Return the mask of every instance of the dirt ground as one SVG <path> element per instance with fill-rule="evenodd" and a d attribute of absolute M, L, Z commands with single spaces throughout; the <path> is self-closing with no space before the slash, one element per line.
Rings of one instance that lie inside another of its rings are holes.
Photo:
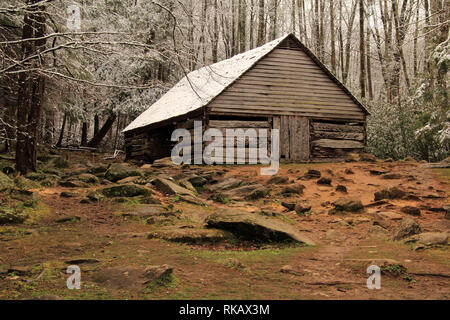
<path fill-rule="evenodd" d="M 386 162 L 379 159 L 376 163 L 356 162 L 325 164 L 283 164 L 278 174 L 305 185 L 304 195 L 284 199 L 272 185 L 269 197 L 251 202 L 231 202 L 224 204 L 207 200 L 211 193 L 205 190 L 198 195 L 207 204 L 202 206 L 180 202 L 173 196 L 166 196 L 155 190 L 156 197 L 165 205 L 173 205 L 177 212 L 195 215 L 208 215 L 220 207 L 240 208 L 249 212 L 268 210 L 282 214 L 298 229 L 316 242 L 316 246 L 235 243 L 192 245 L 147 238 L 140 235 L 158 228 L 142 220 L 124 217 L 121 213 L 132 212 L 139 204 L 132 201 L 122 203 L 112 200 L 103 200 L 97 203 L 80 203 L 90 189 L 96 189 L 100 186 L 74 190 L 79 194 L 71 198 L 62 198 L 59 193 L 75 189 L 59 187 L 45 187 L 37 189 L 40 201 L 25 224 L 0 226 L 0 267 L 11 270 L 0 276 L 0 299 L 196 299 L 450 299 L 449 245 L 414 251 L 414 246 L 400 241 L 392 241 L 392 235 L 400 220 L 390 220 L 388 226 L 381 231 L 373 226 L 373 214 L 377 212 L 394 212 L 407 217 L 399 209 L 406 206 L 421 208 L 421 215 L 413 218 L 421 225 L 423 232 L 449 232 L 450 221 L 444 218 L 445 213 L 436 209 L 448 204 L 450 169 L 423 169 L 418 162 Z M 91 280 L 96 271 L 115 266 L 143 266 L 164 264 L 173 267 L 173 276 L 168 283 L 143 290 L 111 289 Z M 363 214 L 330 215 L 331 203 L 343 195 L 334 189 L 339 184 L 346 186 L 349 196 L 361 199 L 365 207 Z M 250 182 L 257 182 L 265 185 L 270 177 L 259 176 L 259 166 L 225 166 L 226 173 L 222 178 L 235 177 Z M 374 192 L 393 185 L 418 196 L 412 198 L 374 203 Z M 81 269 L 81 290 L 69 290 L 66 286 L 66 267 L 75 259 L 86 259 L 78 263 Z M 392 266 L 382 273 L 380 290 L 370 290 L 366 287 L 367 267 L 374 264 Z M 308 215 L 300 215 L 283 207 L 281 201 L 308 199 L 313 207 Z M 332 186 L 317 185 L 317 180 L 299 180 L 309 169 L 320 170 L 323 176 L 332 178 Z M 159 172 L 175 175 L 185 169 L 177 168 L 163 168 Z M 374 171 L 400 175 L 395 179 L 384 179 Z M 60 217 L 76 216 L 82 219 L 60 223 L 56 222 Z M 203 170 L 219 170 L 216 165 Z"/>

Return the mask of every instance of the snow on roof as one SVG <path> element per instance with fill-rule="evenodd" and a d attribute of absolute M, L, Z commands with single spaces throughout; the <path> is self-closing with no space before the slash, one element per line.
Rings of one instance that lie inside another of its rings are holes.
<path fill-rule="evenodd" d="M 257 62 L 269 53 L 289 35 L 286 35 L 262 46 L 235 56 L 229 59 L 201 68 L 190 73 L 185 77 L 123 130 L 123 132 L 130 131 L 169 119 L 186 114 L 204 107 L 253 66 Z"/>

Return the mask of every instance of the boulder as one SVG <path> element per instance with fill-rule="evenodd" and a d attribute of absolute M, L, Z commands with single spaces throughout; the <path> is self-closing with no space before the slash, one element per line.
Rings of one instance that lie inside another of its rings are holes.
<path fill-rule="evenodd" d="M 152 181 L 152 183 L 157 189 L 166 194 L 171 195 L 187 195 L 195 197 L 195 195 L 192 191 L 182 187 L 174 182 L 167 179 L 160 177 L 158 177 Z"/>
<path fill-rule="evenodd" d="M 209 228 L 215 228 L 225 230 L 230 232 L 241 239 L 273 242 L 271 241 L 282 242 L 287 241 L 294 242 L 298 242 L 310 245 L 315 245 L 314 241 L 313 241 L 295 229 L 293 226 L 279 220 L 234 209 L 221 209 L 207 218 L 205 222 Z"/>
<path fill-rule="evenodd" d="M 328 214 L 348 213 L 348 212 L 353 213 L 359 213 L 363 211 L 364 207 L 360 199 L 349 197 L 344 197 L 338 199 L 332 203 L 334 207 Z"/>
<path fill-rule="evenodd" d="M 150 191 L 146 188 L 141 186 L 130 184 L 128 185 L 122 185 L 110 187 L 105 188 L 100 191 L 103 195 L 109 198 L 122 197 L 146 196 L 150 194 Z"/>
<path fill-rule="evenodd" d="M 444 245 L 448 244 L 449 234 L 446 232 L 424 232 L 426 233 L 422 233 L 414 235 L 405 241 L 406 243 L 415 242 L 425 246 L 435 246 Z"/>
<path fill-rule="evenodd" d="M 126 164 L 114 163 L 115 164 L 111 164 L 105 174 L 105 178 L 110 181 L 114 182 L 133 176 L 141 176 L 142 174 L 137 169 L 130 166 Z"/>
<path fill-rule="evenodd" d="M 167 241 L 180 242 L 193 244 L 208 243 L 213 243 L 222 242 L 228 239 L 233 238 L 232 235 L 224 231 L 216 229 L 207 229 L 192 227 L 164 227 L 157 230 L 158 231 L 151 232 L 148 236 L 149 239 L 156 238 L 163 239 Z"/>
<path fill-rule="evenodd" d="M 377 201 L 385 199 L 400 199 L 406 196 L 406 192 L 396 187 L 392 187 L 390 188 L 386 188 L 379 191 L 375 193 L 375 201 Z"/>
<path fill-rule="evenodd" d="M 267 181 L 267 184 L 271 185 L 272 184 L 278 185 L 281 184 L 285 184 L 289 182 L 289 177 L 285 176 L 275 176 L 277 175 L 273 176 Z"/>
<path fill-rule="evenodd" d="M 402 208 L 401 207 L 401 212 L 414 216 L 420 216 L 421 214 L 421 212 L 419 208 L 411 206 L 407 206 Z"/>
<path fill-rule="evenodd" d="M 339 185 L 336 187 L 336 191 L 339 192 L 347 194 L 346 193 L 348 192 L 346 187 L 343 185 Z"/>
<path fill-rule="evenodd" d="M 394 232 L 393 239 L 395 241 L 401 240 L 403 239 L 422 232 L 422 230 L 420 226 L 414 219 L 407 217 L 405 217 L 401 222 L 400 224 Z"/>

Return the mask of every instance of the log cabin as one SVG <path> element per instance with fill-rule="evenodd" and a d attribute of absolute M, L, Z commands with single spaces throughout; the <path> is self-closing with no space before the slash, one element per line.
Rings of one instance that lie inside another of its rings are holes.
<path fill-rule="evenodd" d="M 202 121 L 203 129 L 216 128 L 223 130 L 230 128 L 256 128 L 279 129 L 280 135 L 280 160 L 286 162 L 329 162 L 342 160 L 347 154 L 364 151 L 366 144 L 366 119 L 369 113 L 361 103 L 327 68 L 317 57 L 291 33 L 262 46 L 187 74 L 184 78 L 124 129 L 126 156 L 127 160 L 141 160 L 151 163 L 155 160 L 170 156 L 172 149 L 176 142 L 171 141 L 172 132 L 178 128 L 193 130 L 194 121 Z"/>

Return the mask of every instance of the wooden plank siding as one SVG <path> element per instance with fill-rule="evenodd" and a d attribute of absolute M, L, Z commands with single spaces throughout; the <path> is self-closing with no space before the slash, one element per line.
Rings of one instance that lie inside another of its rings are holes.
<path fill-rule="evenodd" d="M 330 118 L 346 120 L 364 121 L 365 113 L 352 99 L 349 95 L 342 90 L 304 51 L 298 50 L 276 48 L 209 104 L 208 109 L 211 114 L 217 113 L 242 114 L 258 114 L 296 116 L 301 116 L 313 118 Z"/>

